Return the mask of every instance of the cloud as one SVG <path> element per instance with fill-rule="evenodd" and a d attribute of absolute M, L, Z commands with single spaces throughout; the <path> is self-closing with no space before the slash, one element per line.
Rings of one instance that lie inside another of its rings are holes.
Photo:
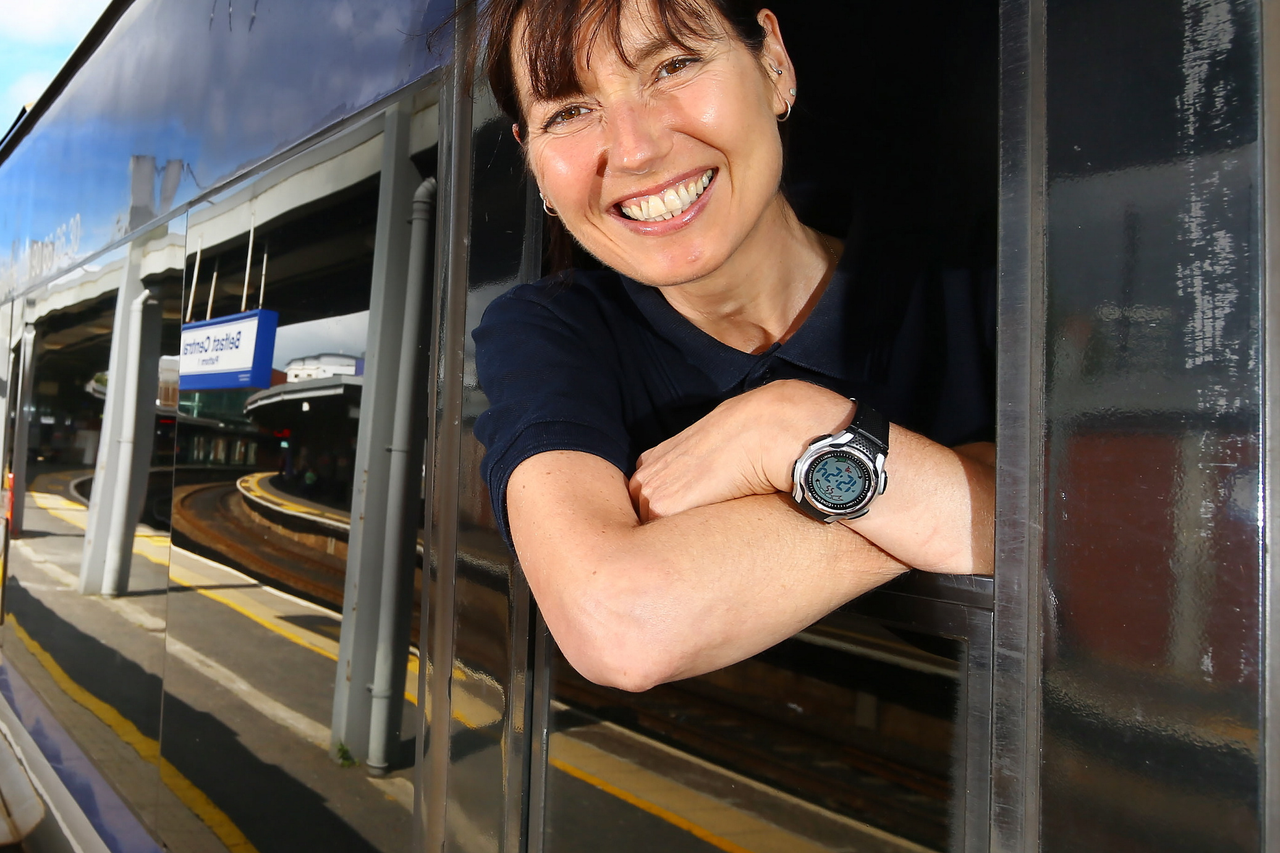
<path fill-rule="evenodd" d="M 0 94 L 0 129 L 0 134 L 5 131 L 24 106 L 33 102 L 42 94 L 55 75 L 53 71 L 31 71 L 21 75 Z"/>
<path fill-rule="evenodd" d="M 105 0 L 0 0 L 0 18 L 3 22 L 3 40 L 11 42 L 45 44 L 78 43 L 101 15 L 106 5 Z"/>
<path fill-rule="evenodd" d="M 33 71 L 21 75 L 8 89 L 5 94 L 5 98 L 11 103 L 22 105 L 28 104 L 34 101 L 42 94 L 54 77 L 54 72 L 38 71 Z"/>

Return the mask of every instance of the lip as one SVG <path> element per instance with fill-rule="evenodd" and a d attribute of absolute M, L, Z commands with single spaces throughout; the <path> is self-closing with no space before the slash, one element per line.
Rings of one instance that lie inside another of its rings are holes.
<path fill-rule="evenodd" d="M 710 166 L 699 167 L 680 175 L 675 176 L 648 188 L 633 192 L 617 199 L 609 205 L 612 207 L 645 197 L 658 194 L 662 191 L 688 181 L 697 176 L 701 176 L 708 171 L 718 172 L 717 168 Z"/>
<path fill-rule="evenodd" d="M 706 201 L 716 186 L 720 171 L 717 167 L 701 167 L 667 180 L 648 189 L 622 197 L 607 207 L 609 215 L 632 230 L 645 235 L 659 235 L 681 229 L 699 215 L 706 205 Z M 620 205 L 625 202 L 651 195 L 704 174 L 708 169 L 713 171 L 711 182 L 691 205 L 679 215 L 668 220 L 660 220 L 656 222 L 641 222 L 627 217 L 620 212 Z"/>

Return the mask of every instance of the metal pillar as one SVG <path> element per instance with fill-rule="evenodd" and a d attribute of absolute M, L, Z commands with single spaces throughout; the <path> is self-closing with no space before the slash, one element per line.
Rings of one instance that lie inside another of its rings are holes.
<path fill-rule="evenodd" d="M 403 496 L 391 496 L 388 486 L 395 414 L 410 237 L 409 214 L 414 191 L 421 179 L 409 158 L 410 103 L 395 103 L 386 110 L 375 242 L 367 351 L 357 442 L 348 557 L 331 732 L 331 755 L 336 757 L 342 745 L 355 760 L 368 760 L 373 682 L 379 631 L 379 605 L 382 589 L 386 529 L 390 515 L 405 512 Z M 407 638 L 393 663 L 392 693 L 402 696 L 407 650 Z M 394 742 L 400 738 L 400 714 L 392 714 L 385 736 Z M 405 532 L 413 536 L 415 524 Z"/>
<path fill-rule="evenodd" d="M 1280 546 L 1280 411 L 1280 10 L 1275 3 L 1262 3 L 1261 8 L 1262 32 L 1262 149 L 1264 181 L 1262 208 L 1264 259 L 1264 281 L 1261 313 L 1265 320 L 1263 351 L 1265 355 L 1263 389 L 1264 400 L 1263 487 L 1259 509 L 1265 533 L 1263 650 L 1264 678 L 1263 775 L 1262 794 L 1263 812 L 1261 850 L 1272 850 L 1280 846 L 1280 574 L 1277 550 Z"/>
<path fill-rule="evenodd" d="M 1040 630 L 1040 503 L 1043 422 L 1045 129 L 1044 0 L 1001 0 L 1001 107 L 999 363 L 997 433 L 998 454 L 995 589 L 996 647 L 994 651 L 991 850 L 1006 853 L 1038 849 L 1039 830 Z"/>
<path fill-rule="evenodd" d="M 437 210 L 437 256 L 428 378 L 429 406 L 428 442 L 430 450 L 426 478 L 426 509 L 429 525 L 426 564 L 431 578 L 424 577 L 423 628 L 420 641 L 423 661 L 420 674 L 419 751 L 415 780 L 414 850 L 444 851 L 447 836 L 445 816 L 449 791 L 453 673 L 455 653 L 458 491 L 465 346 L 465 331 L 471 201 L 474 103 L 458 63 L 453 63 L 441 89 L 438 165 L 441 187 Z M 474 39 L 475 9 L 466 5 L 454 18 L 454 55 L 464 55 Z"/>
<path fill-rule="evenodd" d="M 432 236 L 429 231 L 435 202 L 436 180 L 428 177 L 414 195 L 409 258 L 392 442 L 388 448 L 391 460 L 387 491 L 395 505 L 388 512 L 385 530 L 384 557 L 378 619 L 367 768 L 374 775 L 384 775 L 398 738 L 390 735 L 398 731 L 406 665 L 405 643 L 396 636 L 402 609 L 407 605 L 405 576 L 412 572 L 416 553 L 416 522 L 406 511 L 418 489 L 410 489 L 415 389 L 418 383 L 416 365 L 419 355 L 425 279 Z"/>
<path fill-rule="evenodd" d="M 144 289 L 130 304 L 129 330 L 126 367 L 122 378 L 112 381 L 114 385 L 122 385 L 122 419 L 115 453 L 119 466 L 109 504 L 109 520 L 101 592 L 104 596 L 113 597 L 127 591 L 132 560 L 132 542 L 137 517 L 132 511 L 131 492 L 135 491 L 137 459 L 150 460 L 150 443 L 147 439 L 153 431 L 154 407 L 140 405 L 155 399 L 154 391 L 149 398 L 142 395 L 143 375 L 145 371 L 143 345 L 144 337 L 155 339 L 158 335 L 144 336 L 144 313 L 148 302 L 154 302 L 154 293 Z M 105 497 L 107 493 L 95 489 L 94 494 Z"/>
<path fill-rule="evenodd" d="M 20 362 L 20 376 L 14 430 L 12 471 L 13 475 L 12 510 L 10 533 L 12 538 L 20 538 L 22 533 L 26 488 L 26 474 L 34 383 L 34 355 L 36 331 L 33 325 L 27 324 L 22 332 Z"/>
<path fill-rule="evenodd" d="M 130 518 L 136 521 L 145 493 L 146 468 L 149 464 L 158 364 L 159 330 L 140 336 L 141 347 L 154 351 L 154 358 L 144 351 L 139 360 L 138 409 L 146 408 L 148 413 L 134 422 L 145 426 L 145 439 L 134 443 L 134 459 L 121 460 L 116 452 L 125 418 L 125 378 L 130 360 L 128 349 L 132 316 L 128 308 L 143 292 L 140 270 L 143 251 L 141 241 L 136 241 L 130 248 L 117 298 L 108 364 L 109 379 L 86 527 L 78 590 L 83 594 L 96 594 L 102 591 L 111 517 L 110 500 L 116 493 L 116 479 L 123 475 L 132 479 L 129 495 Z M 159 317 L 159 306 L 150 306 L 143 314 L 144 323 L 149 313 Z M 132 551 L 132 538 L 131 534 L 126 545 Z M 145 451 L 145 458 L 137 459 Z"/>

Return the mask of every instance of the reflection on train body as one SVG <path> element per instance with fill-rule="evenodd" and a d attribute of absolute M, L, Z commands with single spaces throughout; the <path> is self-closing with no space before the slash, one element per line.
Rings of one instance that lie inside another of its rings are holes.
<path fill-rule="evenodd" d="M 472 427 L 489 402 L 477 383 L 471 332 L 496 296 L 543 273 L 554 238 L 505 117 L 446 67 L 451 38 L 467 39 L 469 18 L 427 40 L 454 5 L 420 0 L 251 4 L 115 3 L 70 78 L 0 148 L 0 312 L 7 352 L 0 453 L 15 481 L 0 583 L 0 756 L 10 734 L 55 805 L 111 850 L 205 853 L 368 852 L 974 853 L 991 849 L 1256 850 L 1263 840 L 1265 570 L 1260 503 L 1266 468 L 1259 191 L 1259 3 L 1188 0 L 1182 4 L 1024 3 L 778 1 L 777 10 L 804 89 L 787 127 L 786 191 L 804 220 L 833 235 L 888 232 L 910 252 L 926 244 L 945 266 L 993 267 L 999 215 L 1007 348 L 1030 336 L 1001 371 L 1016 387 L 1003 422 L 1027 447 L 1002 445 L 1008 519 L 1002 553 L 1026 557 L 1000 580 L 903 577 L 744 663 L 635 695 L 596 686 L 569 668 L 545 629 L 515 558 L 499 536 Z M 260 309 L 278 317 L 261 381 L 183 387 L 182 330 Z"/>

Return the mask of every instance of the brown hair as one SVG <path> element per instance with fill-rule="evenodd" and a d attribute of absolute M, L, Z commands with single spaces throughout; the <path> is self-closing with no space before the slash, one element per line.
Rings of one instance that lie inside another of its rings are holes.
<path fill-rule="evenodd" d="M 622 12 L 625 0 L 491 0 L 479 10 L 477 42 L 485 48 L 484 69 L 497 102 L 518 124 L 523 138 L 527 130 L 518 97 L 514 58 L 518 46 L 528 58 L 528 74 L 535 95 L 541 99 L 554 99 L 581 93 L 581 83 L 578 76 L 578 51 L 584 44 L 588 52 L 603 35 L 626 63 L 631 64 L 622 44 Z M 635 0 L 650 3 L 658 25 L 673 44 L 690 50 L 689 40 L 714 39 L 727 31 L 757 55 L 762 51 L 766 35 L 756 17 L 763 4 L 760 0 Z M 516 23 L 523 14 L 524 44 L 516 45 Z"/>

